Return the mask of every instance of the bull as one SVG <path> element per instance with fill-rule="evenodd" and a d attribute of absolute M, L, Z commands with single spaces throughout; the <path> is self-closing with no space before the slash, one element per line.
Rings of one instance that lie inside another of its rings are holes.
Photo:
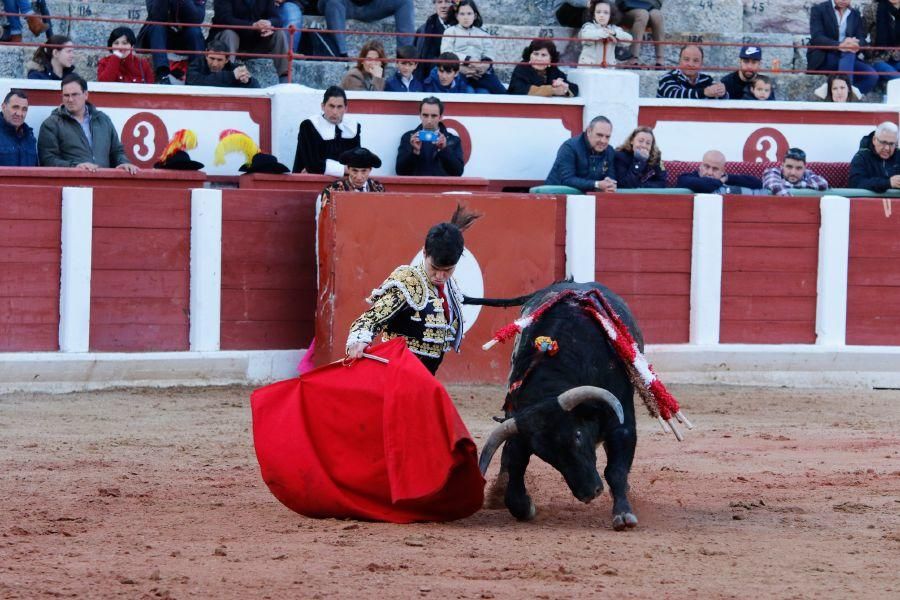
<path fill-rule="evenodd" d="M 481 452 L 480 469 L 485 474 L 497 449 L 502 445 L 500 477 L 507 480 L 504 501 L 510 513 L 517 519 L 525 521 L 535 518 L 536 508 L 525 486 L 525 474 L 531 456 L 535 455 L 559 471 L 575 498 L 587 504 L 602 494 L 603 484 L 597 469 L 597 446 L 602 442 L 607 458 L 604 474 L 613 500 L 612 526 L 617 531 L 635 527 L 638 521 L 628 500 L 628 480 L 637 442 L 633 396 L 635 391 L 627 371 L 599 325 L 584 311 L 584 302 L 592 290 L 599 290 L 629 329 L 639 348 L 643 351 L 643 338 L 631 312 L 620 297 L 601 284 L 560 282 L 521 298 L 504 300 L 466 298 L 467 303 L 491 306 L 522 306 L 522 316 L 530 315 L 549 299 L 563 293 L 571 296 L 552 305 L 519 334 L 512 353 L 508 392 L 504 406 L 505 419 L 490 435 Z M 553 355 L 540 347 L 547 337 L 555 343 L 556 351 Z"/>

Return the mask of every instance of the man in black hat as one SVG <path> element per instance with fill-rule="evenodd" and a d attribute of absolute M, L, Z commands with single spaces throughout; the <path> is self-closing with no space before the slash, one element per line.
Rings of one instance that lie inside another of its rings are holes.
<path fill-rule="evenodd" d="M 740 65 L 738 70 L 722 77 L 721 82 L 727 90 L 729 99 L 737 100 L 742 99 L 755 99 L 751 93 L 751 88 L 758 74 L 761 65 L 762 53 L 761 48 L 757 46 L 743 46 L 739 54 Z M 769 95 L 768 100 L 775 100 L 774 88 Z"/>
<path fill-rule="evenodd" d="M 378 181 L 369 178 L 372 169 L 380 167 L 382 163 L 379 157 L 364 147 L 360 147 L 343 152 L 338 159 L 347 169 L 347 175 L 337 180 L 325 188 L 322 193 L 321 206 L 325 206 L 330 199 L 333 192 L 337 191 L 360 192 L 385 192 L 384 186 Z"/>

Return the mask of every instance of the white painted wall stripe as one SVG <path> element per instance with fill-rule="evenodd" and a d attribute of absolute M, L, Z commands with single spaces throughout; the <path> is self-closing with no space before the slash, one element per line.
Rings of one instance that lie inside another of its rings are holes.
<path fill-rule="evenodd" d="M 710 194 L 698 194 L 694 199 L 691 270 L 690 309 L 690 343 L 695 344 L 718 344 L 720 331 L 722 257 L 723 205 L 723 196 Z"/>
<path fill-rule="evenodd" d="M 92 251 L 92 222 L 93 188 L 62 188 L 61 235 L 61 270 L 59 344 L 61 352 L 88 352 L 89 346 Z"/>
<path fill-rule="evenodd" d="M 585 195 L 569 195 L 566 199 L 566 277 L 571 277 L 577 282 L 590 282 L 595 280 L 595 273 L 596 259 L 595 253 L 596 213 L 596 197 Z"/>
<path fill-rule="evenodd" d="M 196 189 L 192 192 L 191 203 L 190 289 L 190 325 L 189 334 L 190 350 L 208 352 L 220 349 L 222 224 L 222 190 Z"/>
<path fill-rule="evenodd" d="M 850 203 L 849 198 L 827 195 L 820 199 L 821 222 L 819 234 L 816 319 L 816 344 L 830 346 L 843 346 L 846 341 L 848 266 L 849 253 Z"/>

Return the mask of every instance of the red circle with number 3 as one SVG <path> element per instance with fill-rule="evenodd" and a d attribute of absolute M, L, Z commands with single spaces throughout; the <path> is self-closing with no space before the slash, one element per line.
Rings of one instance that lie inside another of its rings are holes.
<path fill-rule="evenodd" d="M 121 139 L 128 161 L 141 168 L 151 168 L 168 143 L 169 138 L 166 126 L 160 118 L 148 112 L 139 112 L 130 117 L 123 127 Z"/>

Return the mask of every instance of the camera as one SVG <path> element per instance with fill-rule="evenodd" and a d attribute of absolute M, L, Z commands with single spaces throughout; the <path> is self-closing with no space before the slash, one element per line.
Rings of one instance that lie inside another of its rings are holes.
<path fill-rule="evenodd" d="M 434 143 L 438 140 L 439 136 L 439 132 L 435 131 L 427 130 L 420 130 L 418 133 L 418 139 L 422 142 Z"/>

